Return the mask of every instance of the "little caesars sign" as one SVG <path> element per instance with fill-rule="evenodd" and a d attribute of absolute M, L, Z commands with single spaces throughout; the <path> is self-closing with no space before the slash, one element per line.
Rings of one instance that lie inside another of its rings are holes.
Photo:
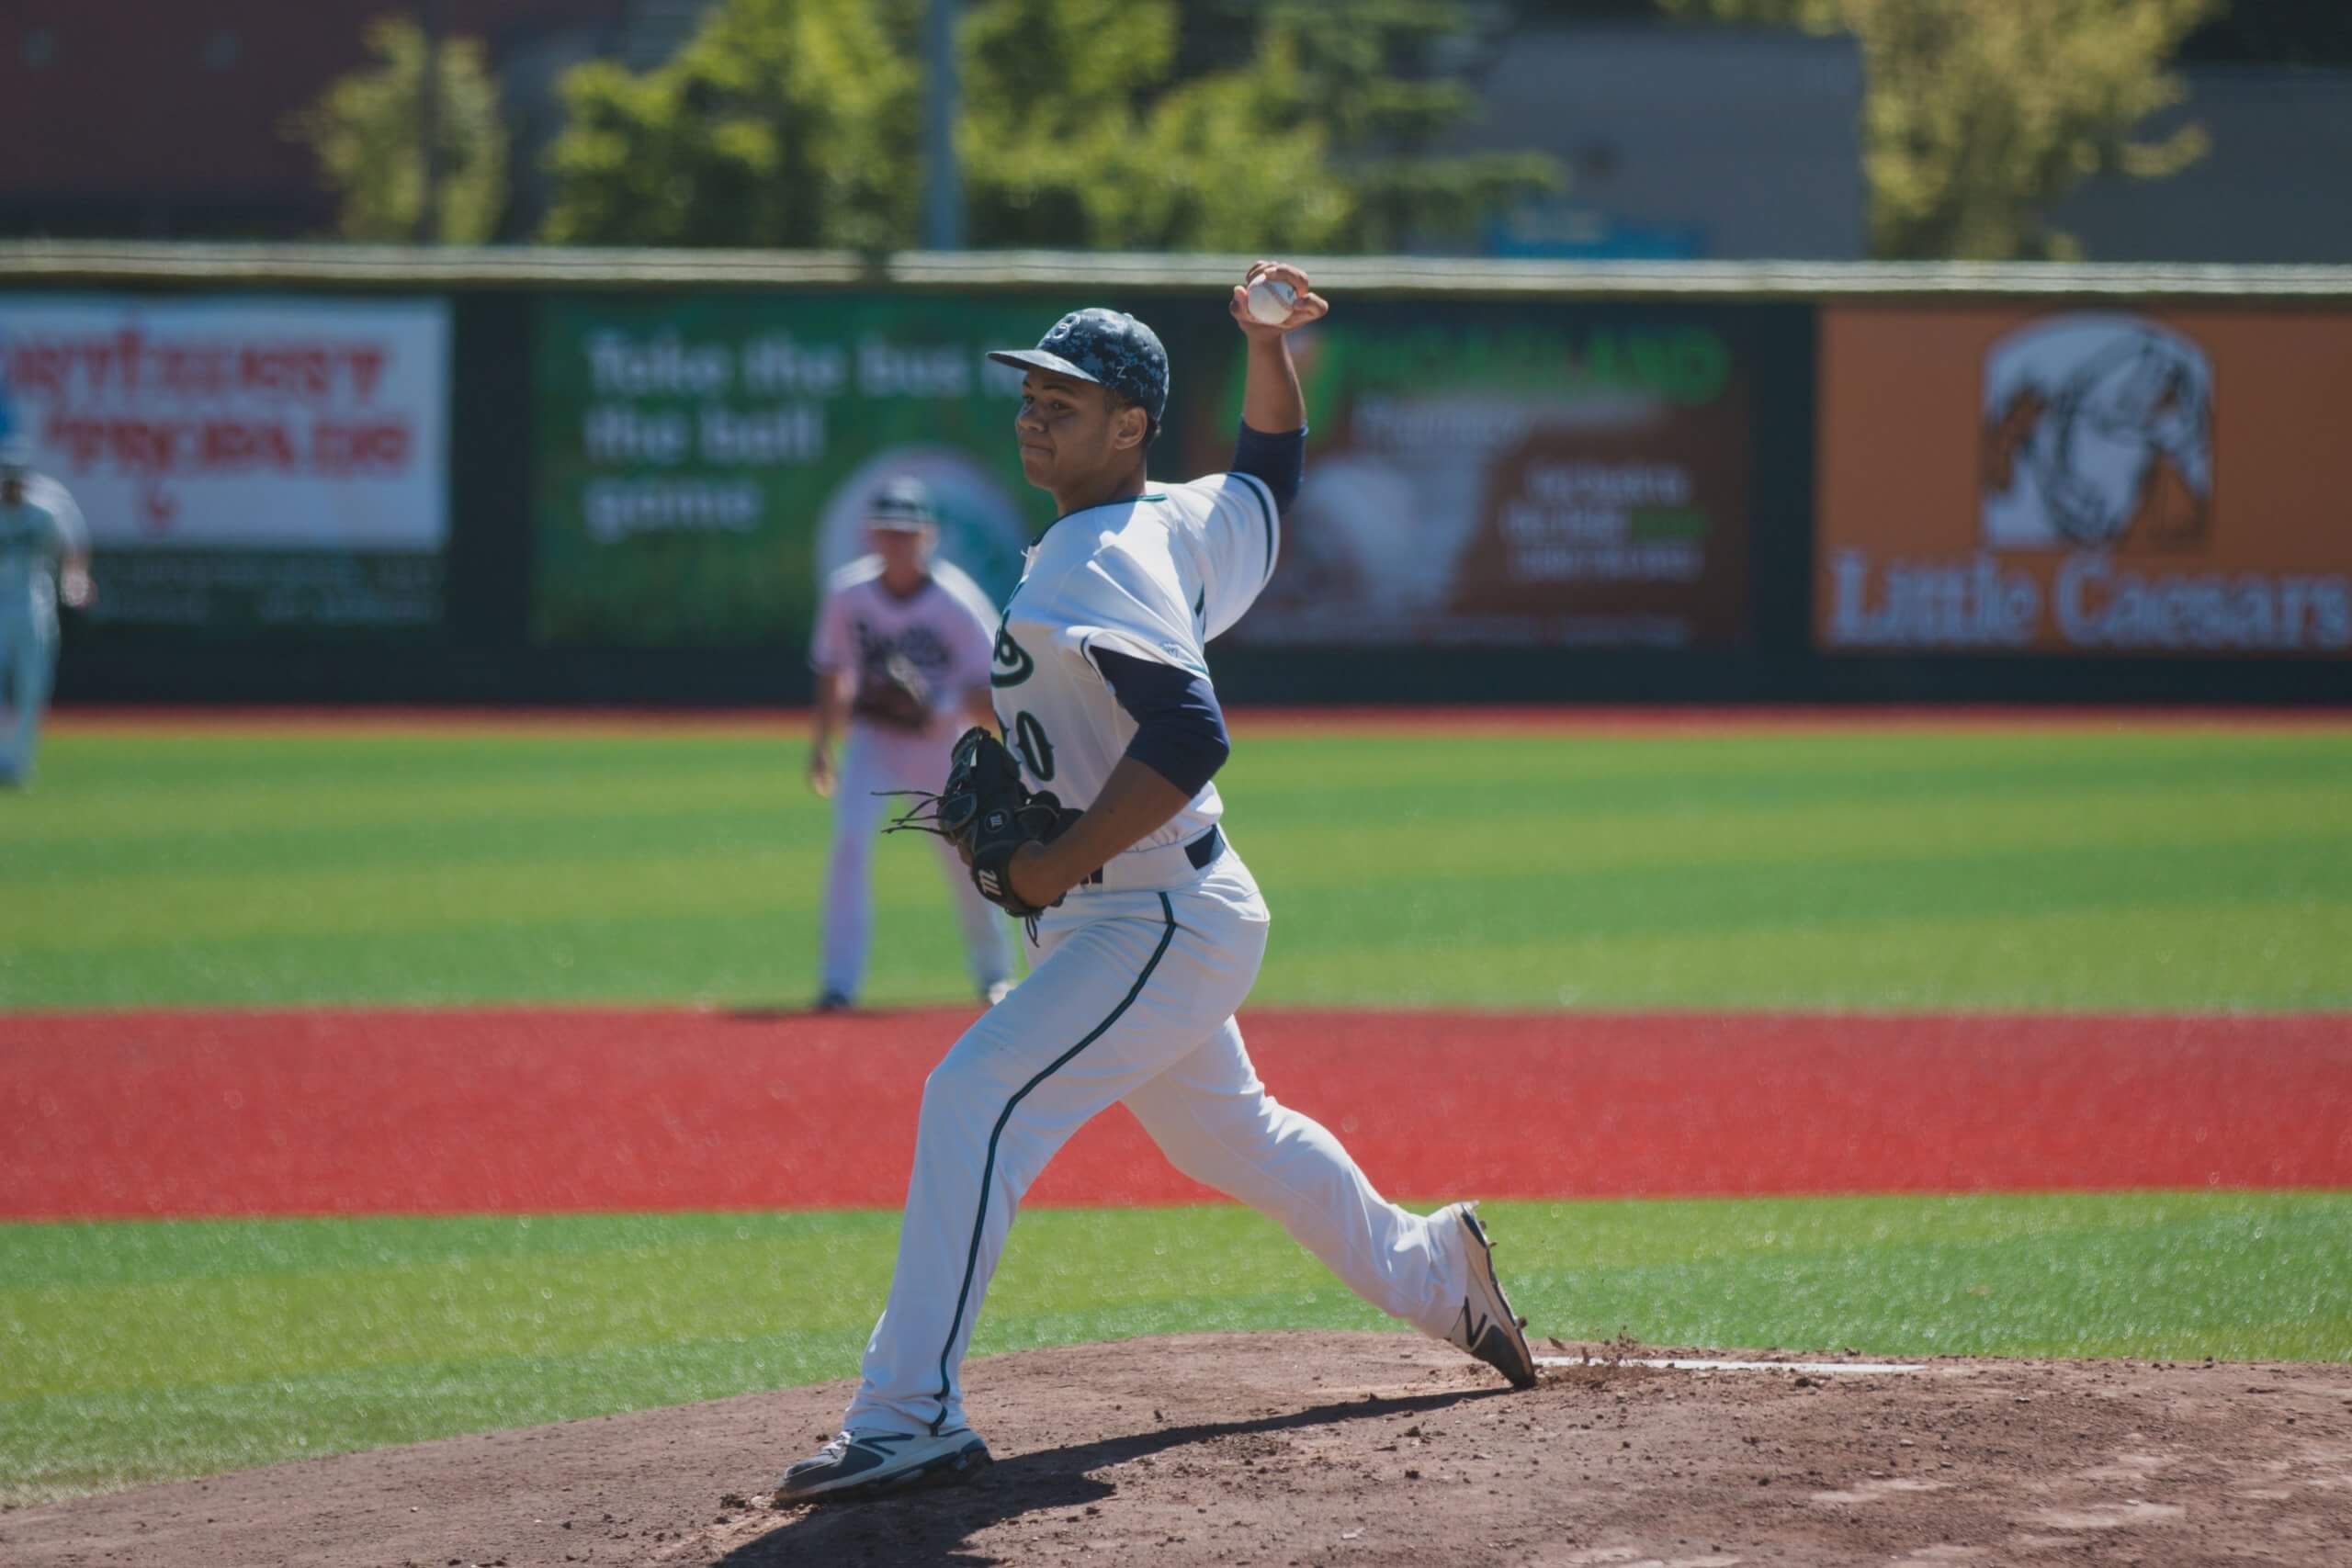
<path fill-rule="evenodd" d="M 2086 651 L 2340 653 L 2352 647 L 2352 591 L 2345 575 L 2165 572 L 2152 576 L 2101 553 L 2069 553 L 2050 574 L 1981 554 L 1963 563 L 1874 562 L 1859 549 L 1838 551 L 1828 562 L 1833 595 L 1820 639 L 1828 649 L 1909 648 L 1953 651 L 2031 650 L 2058 645 Z"/>
<path fill-rule="evenodd" d="M 2303 439 L 2300 427 L 2342 401 L 2352 321 L 2303 322 L 2301 341 L 2264 316 L 2185 323 L 2116 313 L 2073 314 L 1990 326 L 1984 311 L 1940 314 L 1837 310 L 1824 328 L 1824 444 L 1816 642 L 1824 650 L 2064 651 L 2115 653 L 2340 655 L 2352 649 L 2352 456 Z M 1961 351 L 1976 392 L 1972 420 L 1956 420 L 1951 383 Z"/>

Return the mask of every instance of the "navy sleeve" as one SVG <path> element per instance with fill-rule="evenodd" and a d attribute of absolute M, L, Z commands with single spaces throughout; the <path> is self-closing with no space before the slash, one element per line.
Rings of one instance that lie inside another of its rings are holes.
<path fill-rule="evenodd" d="M 1271 434 L 1255 430 L 1245 422 L 1240 425 L 1230 471 L 1253 476 L 1266 484 L 1278 511 L 1286 511 L 1303 481 L 1305 428 L 1281 434 Z"/>
<path fill-rule="evenodd" d="M 1091 654 L 1121 706 L 1139 726 L 1125 754 L 1153 769 L 1189 796 L 1197 793 L 1219 769 L 1229 754 L 1229 742 L 1219 705 L 1206 675 L 1104 649 L 1094 649 Z"/>

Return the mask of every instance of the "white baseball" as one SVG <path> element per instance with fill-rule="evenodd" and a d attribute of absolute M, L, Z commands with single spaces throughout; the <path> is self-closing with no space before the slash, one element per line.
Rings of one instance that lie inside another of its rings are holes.
<path fill-rule="evenodd" d="M 1269 277 L 1262 277 L 1249 286 L 1246 303 L 1247 311 L 1255 321 L 1276 326 L 1288 320 L 1296 298 L 1295 288 L 1287 283 Z"/>

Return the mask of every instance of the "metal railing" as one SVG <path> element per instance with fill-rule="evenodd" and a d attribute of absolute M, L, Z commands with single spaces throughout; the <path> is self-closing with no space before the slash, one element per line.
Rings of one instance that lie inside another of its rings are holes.
<path fill-rule="evenodd" d="M 1236 278 L 1252 257 L 1235 254 L 1028 251 L 907 252 L 875 256 L 842 251 L 354 245 L 336 243 L 215 243 L 23 240 L 0 242 L 0 286 L 267 286 L 336 289 L 708 288 L 970 289 L 1066 289 L 1075 282 L 1152 292 L 1193 289 Z M 1846 263 L 1814 261 L 1598 262 L 1399 256 L 1298 257 L 1322 286 L 1389 297 L 1780 299 L 1970 297 L 2352 300 L 2352 266 L 2124 264 Z"/>

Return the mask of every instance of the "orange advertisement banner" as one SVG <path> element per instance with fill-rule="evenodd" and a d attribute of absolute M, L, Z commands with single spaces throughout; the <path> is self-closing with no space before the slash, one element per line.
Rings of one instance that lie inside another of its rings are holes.
<path fill-rule="evenodd" d="M 1815 638 L 1820 651 L 2343 656 L 2352 649 L 2352 312 L 2303 309 L 2098 310 L 1840 306 L 1821 312 Z"/>

